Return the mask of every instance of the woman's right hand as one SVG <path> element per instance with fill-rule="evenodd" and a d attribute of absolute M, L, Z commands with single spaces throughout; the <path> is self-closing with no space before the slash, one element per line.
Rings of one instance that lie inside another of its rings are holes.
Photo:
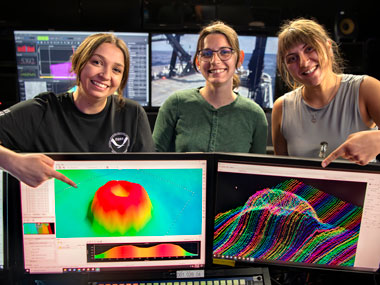
<path fill-rule="evenodd" d="M 363 131 L 355 133 L 348 136 L 347 140 L 342 144 L 327 157 L 322 161 L 322 166 L 325 167 L 329 164 L 334 160 L 340 157 L 347 159 L 360 165 L 366 165 L 376 157 L 380 152 L 380 131 Z"/>
<path fill-rule="evenodd" d="M 43 154 L 20 154 L 1 147 L 0 152 L 1 157 L 0 162 L 0 166 L 21 181 L 28 185 L 32 187 L 36 187 L 40 185 L 48 179 L 55 178 L 64 182 L 74 187 L 77 187 L 75 183 L 61 173 L 58 172 L 53 168 L 54 164 L 54 160 L 47 156 Z"/>

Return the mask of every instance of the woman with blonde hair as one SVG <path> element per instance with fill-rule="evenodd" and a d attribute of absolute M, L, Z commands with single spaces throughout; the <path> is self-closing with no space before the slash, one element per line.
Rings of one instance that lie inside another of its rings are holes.
<path fill-rule="evenodd" d="M 279 73 L 292 91 L 278 98 L 274 104 L 272 112 L 272 136 L 275 154 L 318 158 L 325 157 L 345 141 L 350 134 L 361 131 L 376 129 L 380 121 L 380 82 L 371 76 L 346 74 L 342 73 L 342 62 L 337 45 L 331 38 L 325 28 L 314 20 L 300 18 L 289 21 L 282 26 L 278 35 L 278 57 L 277 61 Z"/>
<path fill-rule="evenodd" d="M 244 54 L 239 47 L 238 35 L 231 27 L 218 20 L 205 27 L 200 33 L 197 44 L 197 48 L 193 63 L 195 69 L 202 74 L 206 81 L 205 86 L 187 90 L 178 91 L 171 95 L 160 108 L 154 128 L 153 135 L 157 151 L 165 151 L 188 152 L 195 151 L 210 152 L 223 151 L 227 152 L 260 153 L 266 153 L 267 123 L 264 112 L 259 105 L 251 100 L 240 96 L 235 90 L 239 85 L 240 81 L 236 71 L 243 64 Z"/>

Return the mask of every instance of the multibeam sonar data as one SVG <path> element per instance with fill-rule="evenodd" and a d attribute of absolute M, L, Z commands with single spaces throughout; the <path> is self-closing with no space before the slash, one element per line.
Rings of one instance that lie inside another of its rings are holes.
<path fill-rule="evenodd" d="M 169 243 L 142 245 L 121 245 L 93 244 L 87 245 L 88 258 L 88 262 L 111 261 L 122 261 L 139 260 L 143 259 L 145 260 L 150 259 L 154 260 L 161 259 L 161 260 L 199 258 L 199 243 L 190 242 L 192 243 Z"/>
<path fill-rule="evenodd" d="M 129 229 L 133 228 L 135 231 L 139 231 L 144 228 L 151 218 L 152 206 L 149 196 L 144 188 L 139 184 L 126 181 L 117 181 L 113 180 L 108 182 L 97 190 L 91 203 L 88 213 L 88 215 L 94 227 L 99 227 L 104 229 L 111 233 L 119 233 L 123 236 Z"/>
<path fill-rule="evenodd" d="M 353 266 L 354 264 L 362 212 L 362 208 L 339 199 L 322 191 L 295 179 L 289 179 L 274 187 L 261 190 L 252 195 L 245 204 L 231 210 L 217 214 L 215 218 L 214 247 L 214 256 L 222 256 L 239 257 L 292 262 L 310 263 L 343 266 Z"/>
<path fill-rule="evenodd" d="M 57 238 L 76 237 L 143 236 L 190 235 L 200 235 L 202 228 L 202 169 L 103 169 L 101 170 L 63 170 L 59 171 L 77 183 L 78 188 L 73 188 L 58 180 L 55 180 L 55 196 L 56 234 Z"/>
<path fill-rule="evenodd" d="M 23 224 L 24 228 L 24 234 L 54 234 L 54 224 L 52 223 L 25 223 Z"/>

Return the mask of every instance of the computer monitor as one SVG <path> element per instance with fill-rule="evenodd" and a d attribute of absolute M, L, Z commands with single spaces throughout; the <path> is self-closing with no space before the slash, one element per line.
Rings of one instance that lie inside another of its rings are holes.
<path fill-rule="evenodd" d="M 0 271 L 4 269 L 5 263 L 5 254 L 4 256 L 5 248 L 5 244 L 4 225 L 4 208 L 5 210 L 4 203 L 4 182 L 4 171 L 0 169 Z"/>
<path fill-rule="evenodd" d="M 152 107 L 160 107 L 167 97 L 176 91 L 183 89 L 194 88 L 200 87 L 205 85 L 205 80 L 201 74 L 195 71 L 192 65 L 192 61 L 196 51 L 196 47 L 198 38 L 198 34 L 188 33 L 153 33 L 151 36 L 151 59 L 152 65 L 151 69 L 152 85 L 151 87 Z M 276 71 L 277 37 L 261 35 L 254 36 L 250 35 L 239 35 L 239 39 L 240 49 L 244 51 L 245 55 L 244 61 L 240 71 L 241 84 L 237 91 L 242 96 L 252 99 L 264 109 L 271 109 L 276 96 Z"/>
<path fill-rule="evenodd" d="M 211 253 L 212 237 L 206 240 L 207 227 L 212 233 L 212 209 L 208 209 L 206 204 L 210 161 L 207 155 L 195 154 L 190 156 L 163 154 L 120 154 L 56 154 L 50 155 L 55 161 L 55 169 L 76 182 L 79 187 L 75 188 L 55 179 L 49 180 L 37 188 L 31 188 L 20 182 L 24 265 L 25 272 L 31 274 L 91 273 L 92 274 L 108 272 L 171 269 L 179 268 L 196 269 L 204 268 L 212 259 Z"/>
<path fill-rule="evenodd" d="M 258 156 L 226 156 L 219 156 L 217 165 L 214 240 L 213 254 L 215 259 L 226 259 L 257 264 L 263 263 L 272 265 L 367 272 L 374 272 L 379 269 L 380 259 L 380 191 L 380 165 L 360 166 L 345 162 L 336 162 L 324 170 L 320 165 L 322 161 Z"/>
<path fill-rule="evenodd" d="M 26 31 L 16 30 L 14 33 L 16 60 L 20 101 L 32 98 L 41 92 L 50 91 L 57 93 L 65 92 L 73 88 L 75 84 L 75 74 L 70 73 L 71 66 L 70 57 L 78 46 L 86 37 L 96 32 L 58 31 Z M 130 70 L 128 82 L 123 95 L 138 102 L 143 106 L 147 106 L 149 102 L 149 34 L 141 32 L 115 32 L 114 34 L 126 42 L 130 52 Z"/>

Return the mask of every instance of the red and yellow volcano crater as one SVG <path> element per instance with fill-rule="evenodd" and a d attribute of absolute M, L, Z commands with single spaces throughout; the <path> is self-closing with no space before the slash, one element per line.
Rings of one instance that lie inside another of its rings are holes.
<path fill-rule="evenodd" d="M 144 188 L 139 184 L 126 181 L 122 181 L 112 180 L 100 187 L 95 194 L 91 206 L 91 210 L 94 222 L 108 231 L 112 233 L 116 233 L 125 234 L 128 230 L 133 229 L 137 231 L 141 230 L 151 218 L 152 212 L 152 205 L 148 194 Z"/>

